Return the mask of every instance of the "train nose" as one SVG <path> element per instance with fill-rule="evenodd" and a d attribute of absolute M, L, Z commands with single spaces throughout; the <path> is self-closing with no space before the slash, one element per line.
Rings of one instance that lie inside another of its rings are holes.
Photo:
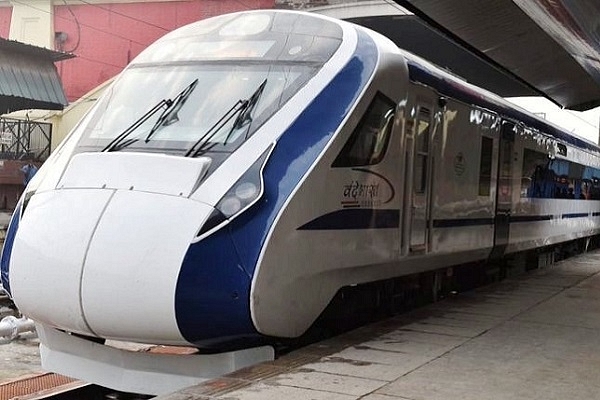
<path fill-rule="evenodd" d="M 77 184 L 65 184 L 61 189 L 36 194 L 30 201 L 23 215 L 13 247 L 10 266 L 10 281 L 13 297 L 21 312 L 42 323 L 78 333 L 114 339 L 144 341 L 151 343 L 177 344 L 186 343 L 177 326 L 174 310 L 175 289 L 180 267 L 187 250 L 199 227 L 214 208 L 178 195 L 139 190 L 113 189 L 108 178 L 99 188 L 89 188 L 90 180 L 80 177 Z"/>

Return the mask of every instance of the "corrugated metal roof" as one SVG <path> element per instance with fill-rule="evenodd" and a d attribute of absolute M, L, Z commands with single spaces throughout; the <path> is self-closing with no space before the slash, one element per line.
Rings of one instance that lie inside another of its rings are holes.
<path fill-rule="evenodd" d="M 49 60 L 53 62 L 66 60 L 75 57 L 73 54 L 55 51 L 40 47 L 31 45 L 17 41 L 0 38 L 0 50 L 6 50 L 12 53 L 20 53 L 40 59 Z"/>
<path fill-rule="evenodd" d="M 394 0 L 399 4 L 414 12 L 427 22 L 498 67 L 534 88 L 539 92 L 563 107 L 578 110 L 585 110 L 600 105 L 600 37 L 597 26 L 600 4 L 597 0 L 580 0 L 576 2 L 565 0 L 519 0 L 509 1 L 487 0 Z"/>
<path fill-rule="evenodd" d="M 72 55 L 57 52 L 17 42 L 0 39 L 0 114 L 27 108 L 34 108 L 60 110 L 68 103 L 54 62 L 72 58 Z"/>

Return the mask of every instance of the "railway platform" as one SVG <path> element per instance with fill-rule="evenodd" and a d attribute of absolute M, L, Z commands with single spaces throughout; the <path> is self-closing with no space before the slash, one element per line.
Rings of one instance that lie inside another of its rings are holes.
<path fill-rule="evenodd" d="M 169 395 L 156 397 L 161 400 L 196 400 L 213 399 L 242 400 L 299 399 L 356 400 L 433 400 L 508 399 L 513 400 L 600 399 L 600 251 L 588 253 L 488 286 L 454 296 L 404 315 L 358 329 L 341 336 L 297 350 L 273 361 L 259 364 Z"/>

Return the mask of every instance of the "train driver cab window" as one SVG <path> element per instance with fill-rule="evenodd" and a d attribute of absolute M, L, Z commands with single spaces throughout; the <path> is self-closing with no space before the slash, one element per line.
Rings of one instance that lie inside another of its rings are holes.
<path fill-rule="evenodd" d="M 394 118 L 395 104 L 388 98 L 380 93 L 378 93 L 368 108 L 365 114 L 337 157 L 331 167 L 348 167 L 373 165 L 382 161 L 386 151 L 390 137 Z"/>

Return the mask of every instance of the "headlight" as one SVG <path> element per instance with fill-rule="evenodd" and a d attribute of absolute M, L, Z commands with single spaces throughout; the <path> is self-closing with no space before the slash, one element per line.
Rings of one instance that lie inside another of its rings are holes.
<path fill-rule="evenodd" d="M 231 196 L 223 199 L 220 203 L 219 209 L 225 217 L 230 217 L 234 215 L 239 212 L 242 208 L 242 199 L 235 196 Z"/>
<path fill-rule="evenodd" d="M 236 197 L 242 200 L 246 200 L 255 198 L 259 193 L 259 186 L 252 182 L 244 182 L 235 188 L 235 194 Z"/>
<path fill-rule="evenodd" d="M 200 230 L 197 236 L 202 236 L 217 229 L 222 225 L 236 217 L 251 206 L 262 196 L 263 190 L 262 170 L 274 146 L 275 145 L 271 145 L 228 191 L 216 205 L 214 210 L 208 218 Z"/>

